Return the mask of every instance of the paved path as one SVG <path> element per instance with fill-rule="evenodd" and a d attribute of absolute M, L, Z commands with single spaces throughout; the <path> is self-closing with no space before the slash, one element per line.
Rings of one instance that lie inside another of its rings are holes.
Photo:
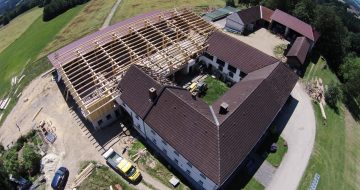
<path fill-rule="evenodd" d="M 275 172 L 276 172 L 276 168 L 269 163 L 266 159 L 257 171 L 254 176 L 255 179 L 265 187 L 269 185 Z"/>
<path fill-rule="evenodd" d="M 113 7 L 112 8 L 110 13 L 109 13 L 102 26 L 100 29 L 100 30 L 109 26 L 111 20 L 115 13 L 115 12 L 120 4 L 121 2 L 121 0 L 117 0 Z"/>
<path fill-rule="evenodd" d="M 282 162 L 278 168 L 271 182 L 266 189 L 269 190 L 296 190 L 300 182 L 304 172 L 306 168 L 311 155 L 315 140 L 316 128 L 315 116 L 314 113 L 310 98 L 306 93 L 303 86 L 299 81 L 292 92 L 292 96 L 299 101 L 281 136 L 287 141 L 288 147 L 288 152 L 284 157 Z"/>

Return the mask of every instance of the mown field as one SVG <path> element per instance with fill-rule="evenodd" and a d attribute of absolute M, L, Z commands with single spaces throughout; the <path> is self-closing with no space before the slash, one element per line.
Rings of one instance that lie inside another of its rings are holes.
<path fill-rule="evenodd" d="M 74 41 L 79 38 L 83 37 L 87 34 L 97 31 L 102 25 L 110 11 L 116 0 L 93 0 L 88 3 L 80 13 L 72 20 L 56 35 L 54 40 L 46 46 L 46 48 L 40 53 L 38 57 L 42 57 L 59 48 L 65 46 L 65 45 Z"/>
<path fill-rule="evenodd" d="M 135 0 L 137 1 L 131 0 L 122 0 L 122 1 L 113 18 L 111 21 L 112 24 L 134 16 L 142 13 L 146 13 L 155 10 L 163 10 L 175 8 L 184 8 L 182 7 L 191 8 L 198 8 L 217 7 L 221 7 L 225 6 L 225 0 L 195 0 L 197 1 L 191 0 Z"/>
<path fill-rule="evenodd" d="M 309 163 L 299 187 L 300 190 L 307 190 L 313 180 L 315 173 L 320 174 L 320 179 L 318 185 L 317 190 L 338 189 L 351 190 L 359 189 L 360 170 L 359 166 L 360 156 L 360 142 L 359 138 L 360 130 L 360 125 L 352 119 L 350 114 L 342 103 L 338 103 L 338 110 L 335 110 L 325 105 L 325 110 L 327 118 L 326 123 L 322 118 L 321 112 L 318 104 L 313 104 L 317 123 L 315 146 Z M 327 67 L 324 60 L 320 60 L 316 65 L 310 64 L 307 72 L 304 78 L 304 83 L 305 82 L 315 77 L 321 77 L 325 85 L 329 85 L 331 81 L 339 82 L 337 78 Z"/>
<path fill-rule="evenodd" d="M 5 26 L 0 28 L 0 53 L 25 32 L 29 27 L 42 13 L 43 9 L 39 8 L 33 8 L 33 9 L 27 12 L 26 12 L 12 20 L 9 24 Z"/>
<path fill-rule="evenodd" d="M 19 74 L 26 64 L 36 60 L 35 59 L 41 51 L 50 41 L 54 40 L 56 34 L 83 8 L 83 5 L 74 8 L 48 22 L 43 22 L 40 16 L 21 36 L 2 52 L 0 54 L 0 98 L 7 94 L 11 86 L 10 82 L 12 77 Z"/>

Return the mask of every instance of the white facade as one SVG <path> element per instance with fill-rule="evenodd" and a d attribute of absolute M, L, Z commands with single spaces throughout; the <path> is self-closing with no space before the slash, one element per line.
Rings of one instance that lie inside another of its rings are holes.
<path fill-rule="evenodd" d="M 217 57 L 215 56 L 214 55 L 212 60 L 204 56 L 201 56 L 200 55 L 199 60 L 203 61 L 207 65 L 212 65 L 212 67 L 226 76 L 226 77 L 234 82 L 239 82 L 241 79 L 240 75 L 241 71 L 239 69 L 235 68 L 236 70 L 236 72 L 233 72 L 229 70 L 229 63 L 225 62 L 224 67 L 223 65 L 222 70 L 223 71 L 219 70 L 219 66 L 220 66 L 217 62 Z"/>
<path fill-rule="evenodd" d="M 217 188 L 216 184 L 203 174 L 180 154 L 164 140 L 150 127 L 127 105 L 119 98 L 115 99 L 119 105 L 123 107 L 129 114 L 133 120 L 133 124 L 134 128 L 138 131 L 140 135 L 152 142 L 160 153 L 161 150 L 168 158 L 168 160 L 171 160 L 173 164 L 178 166 L 188 175 L 196 182 L 206 190 L 213 190 Z"/>

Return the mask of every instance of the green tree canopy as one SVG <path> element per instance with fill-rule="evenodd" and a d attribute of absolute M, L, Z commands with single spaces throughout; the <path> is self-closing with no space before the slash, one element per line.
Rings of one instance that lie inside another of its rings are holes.
<path fill-rule="evenodd" d="M 315 14 L 316 4 L 311 0 L 302 0 L 296 4 L 292 14 L 301 20 L 310 24 L 312 23 L 315 16 Z"/>

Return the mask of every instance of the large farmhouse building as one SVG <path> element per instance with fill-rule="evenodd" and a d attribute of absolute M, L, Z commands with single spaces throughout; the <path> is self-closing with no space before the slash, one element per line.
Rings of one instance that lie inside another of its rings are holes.
<path fill-rule="evenodd" d="M 113 121 L 120 115 L 125 113 L 131 117 L 134 128 L 151 147 L 158 152 L 196 189 L 226 189 L 241 168 L 251 166 L 251 156 L 267 134 L 273 121 L 286 102 L 298 78 L 287 66 L 276 59 L 219 31 L 196 15 L 186 10 L 157 11 L 131 18 L 79 40 L 53 53 L 48 56 L 64 82 L 68 91 L 77 103 L 86 118 L 98 129 Z M 234 84 L 227 92 L 210 105 L 184 88 L 176 84 L 173 79 L 178 75 L 186 75 L 201 66 Z"/>

